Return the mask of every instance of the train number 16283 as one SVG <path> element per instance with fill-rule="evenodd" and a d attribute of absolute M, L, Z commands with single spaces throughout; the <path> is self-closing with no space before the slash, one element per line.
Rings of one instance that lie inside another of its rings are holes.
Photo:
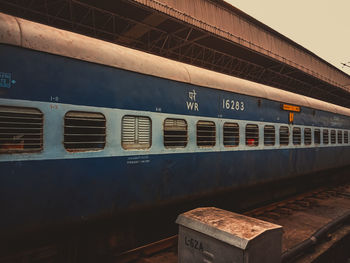
<path fill-rule="evenodd" d="M 243 101 L 236 101 L 227 99 L 223 99 L 222 101 L 222 105 L 223 109 L 234 110 L 239 111 L 243 111 L 245 110 L 245 106 Z"/>

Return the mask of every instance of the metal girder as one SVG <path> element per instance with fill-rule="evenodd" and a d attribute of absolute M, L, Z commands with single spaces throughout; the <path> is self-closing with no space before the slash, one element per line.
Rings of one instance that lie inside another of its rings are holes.
<path fill-rule="evenodd" d="M 132 39 L 138 39 L 145 35 L 148 32 L 154 28 L 150 28 L 150 26 L 155 27 L 164 22 L 164 21 L 168 19 L 164 16 L 157 13 L 153 13 L 148 16 L 140 23 L 136 24 L 131 28 L 127 31 L 122 34 L 116 41 L 117 42 L 125 43 L 126 44 L 130 44 L 131 41 L 132 43 Z"/>

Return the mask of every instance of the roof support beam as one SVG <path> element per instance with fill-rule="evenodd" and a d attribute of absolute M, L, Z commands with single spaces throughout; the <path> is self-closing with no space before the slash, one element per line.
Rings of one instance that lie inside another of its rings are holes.
<path fill-rule="evenodd" d="M 149 32 L 151 26 L 153 28 L 158 26 L 162 23 L 167 20 L 167 17 L 158 13 L 152 13 L 143 20 L 142 23 L 138 23 L 136 24 L 127 31 L 116 40 L 118 42 L 129 44 L 132 42 L 132 39 L 138 39 L 145 35 L 148 31 Z"/>

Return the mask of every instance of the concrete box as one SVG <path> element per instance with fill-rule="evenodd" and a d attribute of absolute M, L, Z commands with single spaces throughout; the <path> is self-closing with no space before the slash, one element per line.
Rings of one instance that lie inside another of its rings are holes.
<path fill-rule="evenodd" d="M 282 238 L 282 227 L 268 222 L 212 207 L 198 208 L 182 214 L 178 216 L 176 222 L 179 226 L 178 253 L 178 263 L 185 263 L 205 262 L 226 263 L 232 262 L 237 263 L 279 263 L 281 260 Z"/>

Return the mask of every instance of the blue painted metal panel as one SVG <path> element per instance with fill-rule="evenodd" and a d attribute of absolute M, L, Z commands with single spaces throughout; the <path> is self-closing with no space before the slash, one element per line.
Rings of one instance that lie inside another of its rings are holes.
<path fill-rule="evenodd" d="M 41 224 L 42 225 L 82 220 L 91 216 L 104 216 L 133 208 L 156 204 L 181 198 L 232 188 L 275 180 L 279 178 L 305 174 L 331 168 L 350 164 L 348 159 L 339 158 L 350 154 L 350 147 L 328 147 L 330 148 L 262 151 L 247 151 L 219 153 L 160 155 L 149 156 L 150 162 L 144 163 L 128 164 L 128 157 L 95 158 L 89 159 L 55 160 L 16 162 L 1 163 L 0 185 L 1 189 L 0 207 L 5 211 L 1 219 L 3 229 L 13 229 Z M 338 160 L 336 164 L 330 156 L 336 156 Z"/>
<path fill-rule="evenodd" d="M 288 112 L 280 110 L 281 103 L 262 99 L 259 107 L 258 98 L 211 89 L 145 75 L 72 59 L 0 44 L 0 50 L 4 67 L 3 71 L 11 73 L 13 78 L 16 79 L 16 85 L 11 89 L 0 89 L 0 97 L 38 101 L 51 101 L 70 104 L 148 111 L 155 112 L 158 108 L 163 112 L 168 113 L 201 116 L 230 118 L 246 120 L 277 122 L 288 122 Z M 345 128 L 350 128 L 350 117 L 340 116 L 335 116 L 335 114 L 303 107 L 301 113 L 295 113 L 295 124 Z M 244 111 L 222 109 L 223 99 L 244 102 Z M 196 100 L 199 105 L 199 111 L 187 110 L 188 93 L 196 89 Z"/>

